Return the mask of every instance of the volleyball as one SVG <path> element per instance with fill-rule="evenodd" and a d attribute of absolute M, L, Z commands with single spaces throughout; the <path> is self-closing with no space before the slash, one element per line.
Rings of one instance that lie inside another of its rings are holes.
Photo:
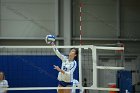
<path fill-rule="evenodd" d="M 47 35 L 45 39 L 46 43 L 49 44 L 50 44 L 55 41 L 55 36 L 53 35 Z"/>

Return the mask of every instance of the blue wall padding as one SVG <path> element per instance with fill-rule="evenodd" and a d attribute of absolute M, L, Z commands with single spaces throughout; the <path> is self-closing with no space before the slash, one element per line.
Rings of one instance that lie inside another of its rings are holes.
<path fill-rule="evenodd" d="M 133 93 L 133 89 L 132 80 L 132 75 L 131 71 L 121 70 L 119 71 L 117 71 L 117 86 L 120 90 L 119 93 L 125 93 L 126 91 L 127 89 L 129 93 Z"/>
<path fill-rule="evenodd" d="M 59 65 L 57 66 L 61 67 L 61 61 L 57 56 L 53 55 L 0 55 L 0 70 L 4 72 L 7 80 L 8 80 L 10 88 L 11 87 L 57 87 L 58 83 L 57 77 L 58 73 L 59 72 L 54 69 L 53 65 Z M 56 93 L 56 90 L 44 90 L 42 91 L 8 91 L 8 93 Z M 78 68 L 77 66 L 75 74 L 75 78 L 78 79 Z"/>
<path fill-rule="evenodd" d="M 4 71 L 6 75 L 6 79 L 8 80 L 10 88 L 11 87 L 56 87 L 57 85 L 57 77 L 58 73 L 57 71 L 53 69 L 53 65 L 57 65 L 60 66 L 61 64 L 61 60 L 56 56 L 47 56 L 37 55 L 25 56 L 13 55 L 15 56 L 7 55 L 1 55 L 0 58 L 0 70 Z M 46 92 L 46 91 L 28 91 L 8 91 L 11 93 L 45 93 L 50 93 L 50 92 L 51 91 Z M 56 91 L 54 89 L 51 93 L 56 93 Z"/>

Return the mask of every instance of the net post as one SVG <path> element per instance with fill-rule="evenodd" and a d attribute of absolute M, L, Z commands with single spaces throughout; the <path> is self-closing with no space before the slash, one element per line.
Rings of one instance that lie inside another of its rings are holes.
<path fill-rule="evenodd" d="M 82 88 L 82 69 L 81 58 L 82 58 L 81 55 L 81 46 L 79 49 L 79 84 L 80 82 L 79 87 Z"/>
<path fill-rule="evenodd" d="M 97 53 L 96 48 L 94 45 L 91 49 L 92 49 L 92 53 L 93 65 L 93 87 L 96 88 L 97 86 L 97 67 L 96 69 L 97 65 L 97 56 L 96 51 Z"/>

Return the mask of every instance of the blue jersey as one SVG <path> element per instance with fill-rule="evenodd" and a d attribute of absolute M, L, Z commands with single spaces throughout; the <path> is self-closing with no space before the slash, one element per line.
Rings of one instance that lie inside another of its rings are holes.
<path fill-rule="evenodd" d="M 76 61 L 75 60 L 71 61 L 69 61 L 68 57 L 65 56 L 61 54 L 58 50 L 59 49 L 53 48 L 54 51 L 58 57 L 62 60 L 62 64 L 61 68 L 64 72 L 65 70 L 65 74 L 64 74 L 60 72 L 59 72 L 58 76 L 58 80 L 60 81 L 69 82 L 73 82 L 73 74 L 77 65 Z"/>

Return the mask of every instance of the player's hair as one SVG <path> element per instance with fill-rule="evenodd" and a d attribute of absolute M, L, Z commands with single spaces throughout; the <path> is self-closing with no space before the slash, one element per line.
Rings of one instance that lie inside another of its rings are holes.
<path fill-rule="evenodd" d="M 78 58 L 78 54 L 79 52 L 77 48 L 71 48 L 70 50 L 74 49 L 75 51 L 76 57 L 75 55 L 74 60 L 76 60 L 77 62 Z"/>
<path fill-rule="evenodd" d="M 3 80 L 5 80 L 5 75 L 3 71 L 0 71 L 0 73 L 4 74 L 3 75 Z"/>

